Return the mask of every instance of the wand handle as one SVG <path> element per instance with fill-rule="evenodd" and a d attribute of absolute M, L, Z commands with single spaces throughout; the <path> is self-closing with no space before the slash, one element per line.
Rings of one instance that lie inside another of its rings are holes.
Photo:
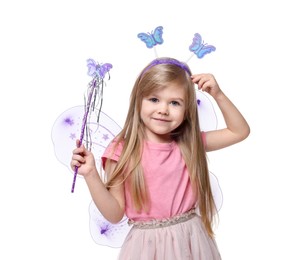
<path fill-rule="evenodd" d="M 84 115 L 82 125 L 80 139 L 79 146 L 83 145 L 82 144 L 83 139 L 84 135 L 85 127 L 86 127 L 87 119 L 89 112 L 91 104 L 91 101 L 95 87 L 96 87 L 97 81 L 95 78 L 93 81 L 93 84 L 91 84 L 91 87 L 86 107 L 86 111 Z M 76 180 L 78 169 L 77 165 L 75 168 L 74 175 L 71 192 L 73 193 L 74 191 Z"/>

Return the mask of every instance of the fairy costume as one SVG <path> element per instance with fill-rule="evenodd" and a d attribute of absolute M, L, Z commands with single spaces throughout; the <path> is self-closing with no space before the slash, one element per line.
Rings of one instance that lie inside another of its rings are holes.
<path fill-rule="evenodd" d="M 70 152 L 75 146 L 75 139 L 80 136 L 80 140 L 83 140 L 86 146 L 96 156 L 96 165 L 99 170 L 101 162 L 100 158 L 111 140 L 120 132 L 121 128 L 116 122 L 102 111 L 103 87 L 105 83 L 104 78 L 112 67 L 110 63 L 98 63 L 91 59 L 87 59 L 88 74 L 92 79 L 89 84 L 85 98 L 85 106 L 77 106 L 64 111 L 56 120 L 52 129 L 52 137 L 55 153 L 58 160 L 70 169 Z M 195 235 L 191 236 L 197 241 L 182 241 L 174 243 L 174 247 L 182 249 L 186 246 L 184 252 L 188 251 L 187 247 L 191 247 L 193 251 L 201 251 L 195 248 L 199 241 L 201 247 L 208 247 L 215 248 L 210 252 L 204 252 L 208 259 L 215 259 L 211 256 L 218 253 L 214 241 L 209 238 L 204 230 L 200 231 L 202 227 L 201 221 L 194 213 L 192 209 L 196 200 L 193 195 L 188 184 L 187 174 L 180 172 L 180 182 L 184 188 L 175 190 L 178 194 L 171 192 L 171 199 L 167 195 L 163 197 L 164 203 L 162 207 L 157 202 L 155 208 L 168 209 L 166 212 L 155 210 L 152 216 L 157 219 L 163 219 L 169 216 L 174 217 L 169 223 L 166 219 L 166 225 L 178 222 L 180 225 L 169 225 L 168 229 L 196 222 L 194 226 L 197 231 L 193 231 L 184 227 L 183 230 L 188 230 L 189 234 L 194 234 L 199 231 L 198 235 L 206 242 L 201 242 L 201 239 L 197 239 Z M 89 209 L 90 231 L 93 240 L 98 244 L 113 247 L 121 247 L 124 241 L 126 241 L 122 250 L 122 254 L 131 255 L 133 259 L 137 259 L 134 254 L 127 251 L 133 247 L 130 244 L 130 236 L 135 236 L 136 232 L 140 232 L 142 224 L 137 222 L 140 220 L 149 220 L 148 216 L 139 216 L 130 209 L 128 210 L 129 217 L 133 219 L 128 226 L 126 215 L 118 224 L 113 224 L 106 220 L 91 201 Z M 202 131 L 207 131 L 217 129 L 217 118 L 214 110 L 213 105 L 209 99 L 203 92 L 196 90 L 200 127 Z M 141 33 L 137 36 L 146 44 L 147 48 L 153 48 L 156 53 L 155 45 L 163 43 L 163 27 L 159 26 L 152 33 Z M 189 48 L 193 55 L 201 58 L 206 54 L 216 50 L 214 46 L 204 44 L 200 35 L 195 33 L 193 42 Z M 216 177 L 210 171 L 210 178 L 213 194 L 217 209 L 220 209 L 222 202 L 222 194 Z M 159 234 L 161 239 L 157 245 L 158 248 L 167 247 L 168 242 L 165 241 L 165 234 Z M 174 152 L 157 146 L 152 150 L 172 153 Z M 172 256 L 166 256 L 160 259 L 179 259 L 179 253 Z M 167 208 L 165 201 L 169 202 L 172 198 L 175 206 Z M 75 169 L 72 190 L 73 193 L 78 169 Z M 134 249 L 139 247 L 139 241 L 135 241 L 135 248 L 131 251 L 138 252 Z M 187 191 L 188 196 L 182 199 L 183 191 Z M 176 144 L 171 144 L 174 150 L 176 155 Z M 150 150 L 156 144 L 148 144 Z M 176 241 L 177 233 L 175 233 L 172 241 Z M 157 255 L 163 255 L 162 251 L 158 250 Z M 189 259 L 186 253 L 182 259 Z M 149 226 L 146 221 L 146 227 L 150 230 Z M 101 170 L 101 177 L 105 173 Z M 181 233 L 182 237 L 187 237 L 186 235 Z M 202 260 L 201 253 L 198 254 Z M 164 245 L 160 242 L 164 240 Z M 144 256 L 139 259 L 145 259 Z M 149 243 L 153 243 L 151 239 Z M 180 243 L 184 242 L 184 246 Z M 157 229 L 160 231 L 164 229 Z M 131 232 L 128 231 L 132 228 Z"/>

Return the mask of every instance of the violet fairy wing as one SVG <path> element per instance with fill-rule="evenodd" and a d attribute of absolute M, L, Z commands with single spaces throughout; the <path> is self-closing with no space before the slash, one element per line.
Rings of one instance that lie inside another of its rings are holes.
<path fill-rule="evenodd" d="M 75 141 L 79 136 L 81 131 L 84 108 L 83 106 L 76 106 L 68 109 L 58 116 L 53 125 L 51 137 L 53 142 L 54 150 L 57 159 L 72 172 L 70 166 L 71 152 L 75 147 Z M 97 244 L 112 247 L 121 247 L 124 240 L 131 227 L 127 222 L 128 220 L 126 216 L 117 224 L 112 224 L 104 218 L 102 214 L 97 209 L 92 200 L 89 207 L 89 227 L 92 238 Z M 91 143 L 91 152 L 95 155 L 97 169 L 101 169 L 101 177 L 104 177 L 104 173 L 101 167 L 101 157 L 106 148 L 116 135 L 121 131 L 121 127 L 116 122 L 103 112 L 99 112 L 100 120 L 98 124 L 97 119 L 97 113 L 91 113 L 87 123 L 89 133 L 84 138 L 84 143 Z"/>
<path fill-rule="evenodd" d="M 81 131 L 82 121 L 84 110 L 84 106 L 75 106 L 63 112 L 54 122 L 52 130 L 52 138 L 55 154 L 58 160 L 72 171 L 70 168 L 71 154 L 72 150 L 76 147 L 75 141 L 79 138 Z M 92 112 L 87 122 L 87 134 L 84 135 L 83 143 L 86 144 L 91 143 L 91 150 L 96 159 L 97 169 L 100 169 L 101 161 L 101 156 L 111 140 L 121 131 L 121 127 L 105 113 L 99 110 L 100 119 L 97 123 L 97 112 Z"/>

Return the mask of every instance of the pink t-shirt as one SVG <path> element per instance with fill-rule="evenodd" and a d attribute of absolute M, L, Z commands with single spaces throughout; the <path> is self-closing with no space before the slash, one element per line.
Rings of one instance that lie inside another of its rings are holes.
<path fill-rule="evenodd" d="M 129 185 L 125 182 L 125 212 L 128 218 L 138 221 L 141 220 L 159 219 L 171 217 L 186 212 L 195 206 L 197 200 L 192 190 L 189 175 L 183 158 L 179 148 L 175 142 L 167 143 L 154 143 L 146 141 L 144 147 L 141 161 L 143 169 L 150 200 L 150 208 L 148 212 L 143 211 L 139 212 L 134 209 Z M 115 144 L 113 141 L 107 148 L 102 156 L 103 166 L 107 158 L 110 157 Z M 120 155 L 122 150 L 122 145 L 119 145 L 117 149 L 110 159 L 118 161 Z M 205 136 L 203 132 L 202 137 L 205 142 Z"/>

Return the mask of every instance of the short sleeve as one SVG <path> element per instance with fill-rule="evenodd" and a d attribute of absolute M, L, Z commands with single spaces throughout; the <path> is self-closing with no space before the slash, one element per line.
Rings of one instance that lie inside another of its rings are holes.
<path fill-rule="evenodd" d="M 105 164 L 107 159 L 110 159 L 117 162 L 119 159 L 121 155 L 123 147 L 122 143 L 119 143 L 117 146 L 117 142 L 114 140 L 108 145 L 103 154 L 101 158 L 102 160 L 102 166 L 104 170 L 105 168 Z"/>

